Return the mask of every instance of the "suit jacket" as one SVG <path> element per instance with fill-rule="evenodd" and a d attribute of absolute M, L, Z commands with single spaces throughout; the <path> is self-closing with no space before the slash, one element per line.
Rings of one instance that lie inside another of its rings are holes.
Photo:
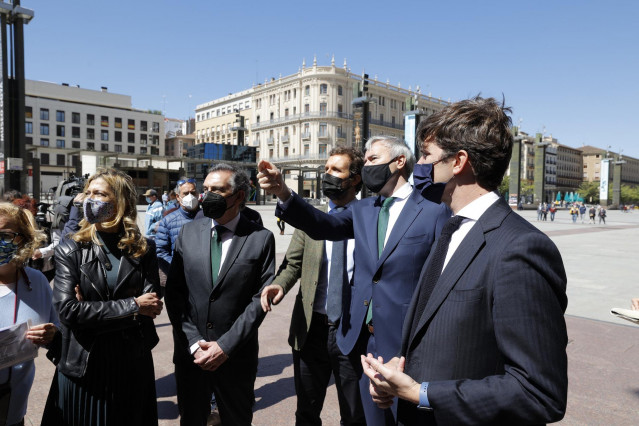
<path fill-rule="evenodd" d="M 174 361 L 181 359 L 193 360 L 188 348 L 200 340 L 216 341 L 225 354 L 232 358 L 257 360 L 258 340 L 257 330 L 265 315 L 261 307 L 260 298 L 262 287 L 270 283 L 274 275 L 275 245 L 273 233 L 241 216 L 214 288 L 212 284 L 210 245 L 212 229 L 210 220 L 195 220 L 184 225 L 177 239 L 166 287 L 166 305 L 171 322 L 175 330 L 176 346 L 174 354 Z"/>
<path fill-rule="evenodd" d="M 377 219 L 381 205 L 381 197 L 372 197 L 361 200 L 351 208 L 337 214 L 330 215 L 321 212 L 306 203 L 296 194 L 284 207 L 278 203 L 276 214 L 295 227 L 301 229 L 314 239 L 341 240 L 347 238 L 355 238 L 354 262 L 355 266 L 349 309 L 344 311 L 337 335 L 337 342 L 342 353 L 349 354 L 353 349 L 362 330 L 371 296 L 374 302 L 373 317 L 378 354 L 386 358 L 396 356 L 400 349 L 402 324 L 422 267 L 430 251 L 431 245 L 450 215 L 450 210 L 443 204 L 437 204 L 424 199 L 418 191 L 413 191 L 407 200 L 392 230 L 382 253 L 378 259 L 377 234 Z"/>
<path fill-rule="evenodd" d="M 297 228 L 294 232 L 285 257 L 273 282 L 281 286 L 286 294 L 300 279 L 300 289 L 296 297 L 291 320 L 289 338 L 288 342 L 294 350 L 301 350 L 306 340 L 312 317 L 315 297 L 322 263 L 324 255 L 324 241 L 311 239 L 307 234 Z"/>
<path fill-rule="evenodd" d="M 415 312 L 419 289 L 415 293 L 407 318 L 402 341 L 402 351 L 407 360 L 405 372 L 419 382 L 429 381 L 428 397 L 433 412 L 418 411 L 414 405 L 400 400 L 398 414 L 399 424 L 541 424 L 560 420 L 565 412 L 567 393 L 567 333 L 563 314 L 567 305 L 565 272 L 560 254 L 549 238 L 519 216 L 500 197 L 476 222 L 454 253 L 436 285 L 423 312 Z M 413 317 L 420 318 L 414 336 L 409 336 Z M 421 274 L 429 267 L 428 262 Z"/>

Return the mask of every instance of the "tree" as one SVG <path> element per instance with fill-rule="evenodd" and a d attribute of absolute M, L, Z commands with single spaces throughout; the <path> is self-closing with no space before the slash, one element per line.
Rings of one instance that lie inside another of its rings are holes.
<path fill-rule="evenodd" d="M 509 194 L 510 190 L 510 177 L 505 175 L 500 185 L 498 190 L 500 195 L 504 196 L 505 194 Z"/>
<path fill-rule="evenodd" d="M 579 195 L 583 198 L 585 203 L 599 203 L 599 182 L 597 181 L 589 182 L 585 181 L 581 183 L 581 184 L 578 190 Z"/>

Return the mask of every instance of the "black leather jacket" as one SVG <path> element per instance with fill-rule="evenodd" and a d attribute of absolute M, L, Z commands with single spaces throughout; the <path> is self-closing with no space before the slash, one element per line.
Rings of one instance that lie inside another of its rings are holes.
<path fill-rule="evenodd" d="M 118 353 L 124 358 L 132 356 L 140 356 L 152 349 L 159 341 L 152 318 L 138 314 L 138 307 L 134 298 L 148 292 L 154 292 L 161 295 L 155 246 L 154 241 L 148 240 L 148 251 L 143 257 L 136 259 L 130 257 L 122 256 L 118 273 L 117 284 L 112 294 L 107 284 L 105 267 L 110 267 L 107 255 L 101 247 L 91 243 L 80 243 L 64 238 L 55 249 L 56 271 L 53 294 L 53 302 L 59 314 L 62 334 L 61 349 L 55 356 L 60 372 L 73 377 L 82 377 L 85 373 L 90 353 L 107 342 L 119 348 Z M 76 300 L 75 285 L 80 285 L 83 301 Z"/>

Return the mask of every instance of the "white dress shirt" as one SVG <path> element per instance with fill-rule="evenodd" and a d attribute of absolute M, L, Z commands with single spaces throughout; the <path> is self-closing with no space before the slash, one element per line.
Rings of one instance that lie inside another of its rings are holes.
<path fill-rule="evenodd" d="M 388 224 L 384 241 L 384 246 L 385 246 L 391 232 L 402 210 L 405 205 L 407 200 L 412 193 L 413 189 L 410 183 L 407 182 L 395 191 L 391 196 L 396 198 L 395 200 L 389 209 L 389 217 Z"/>
<path fill-rule="evenodd" d="M 462 208 L 457 214 L 465 217 L 460 226 L 452 235 L 442 270 L 443 271 L 453 255 L 471 229 L 488 208 L 494 204 L 500 197 L 496 192 L 490 192 L 483 195 Z"/>
<path fill-rule="evenodd" d="M 331 264 L 333 241 L 325 240 L 325 255 L 322 261 L 313 307 L 313 311 L 323 314 L 327 313 L 326 308 L 328 289 L 330 285 L 329 280 L 329 273 Z M 354 266 L 353 257 L 353 253 L 355 246 L 355 239 L 348 239 L 346 248 L 347 260 L 346 259 L 347 274 L 349 282 L 352 280 Z M 330 199 L 328 214 L 337 207 Z M 346 205 L 349 210 L 358 200 L 355 199 Z"/>
<path fill-rule="evenodd" d="M 222 251 L 219 265 L 222 266 L 225 260 L 232 241 L 232 238 L 235 233 L 240 217 L 239 213 L 235 217 L 225 224 L 221 225 L 214 219 L 212 219 L 211 232 L 212 237 L 213 229 L 218 225 L 224 226 L 228 230 L 223 233 L 221 237 L 222 245 Z M 190 346 L 190 353 L 193 354 L 199 349 L 199 344 L 195 343 Z M 206 283 L 207 285 L 212 286 L 212 283 Z M 204 342 L 204 339 L 199 341 Z"/>

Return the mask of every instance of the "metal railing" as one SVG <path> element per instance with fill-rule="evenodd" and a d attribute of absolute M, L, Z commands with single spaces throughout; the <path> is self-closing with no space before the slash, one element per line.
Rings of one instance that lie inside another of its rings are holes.
<path fill-rule="evenodd" d="M 251 125 L 251 130 L 253 130 L 268 126 L 276 125 L 288 122 L 301 120 L 319 118 L 334 118 L 352 120 L 354 115 L 342 112 L 329 112 L 319 111 L 317 112 L 306 112 L 298 114 L 290 115 L 265 121 L 256 122 Z"/>

